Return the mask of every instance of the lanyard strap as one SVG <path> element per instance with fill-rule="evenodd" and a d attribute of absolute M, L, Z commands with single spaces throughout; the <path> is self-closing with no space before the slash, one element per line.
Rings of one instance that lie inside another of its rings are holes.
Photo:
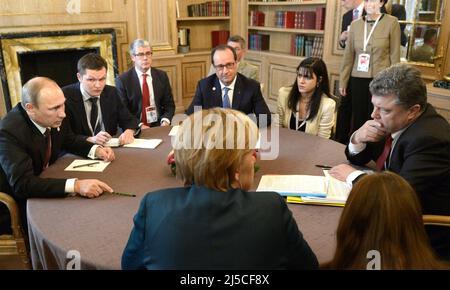
<path fill-rule="evenodd" d="M 372 27 L 370 32 L 368 36 L 367 35 L 367 21 L 365 21 L 364 26 L 364 52 L 366 52 L 366 49 L 369 41 L 380 19 L 382 15 L 382 13 L 377 19 L 375 22 L 374 26 Z"/>

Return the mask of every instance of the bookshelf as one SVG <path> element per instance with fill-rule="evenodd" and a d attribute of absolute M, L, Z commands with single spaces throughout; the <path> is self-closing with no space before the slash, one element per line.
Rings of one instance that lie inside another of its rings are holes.
<path fill-rule="evenodd" d="M 300 58 L 311 56 L 323 57 L 323 44 L 325 24 L 325 19 L 326 1 L 319 0 L 305 1 L 274 1 L 252 1 L 248 2 L 248 34 L 249 50 L 259 52 L 272 53 L 276 55 L 294 56 Z"/>
<path fill-rule="evenodd" d="M 230 31 L 230 21 L 231 1 L 227 0 L 218 0 L 214 1 L 200 0 L 175 0 L 176 12 L 176 16 L 177 30 L 180 34 L 180 30 L 188 30 L 189 54 L 193 54 L 205 52 L 210 52 L 212 48 L 212 31 Z"/>

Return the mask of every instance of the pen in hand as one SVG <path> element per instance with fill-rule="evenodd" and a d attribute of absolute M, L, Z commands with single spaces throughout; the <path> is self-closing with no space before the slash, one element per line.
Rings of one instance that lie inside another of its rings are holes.
<path fill-rule="evenodd" d="M 333 166 L 325 165 L 316 164 L 315 166 L 323 169 L 331 169 L 332 167 Z"/>
<path fill-rule="evenodd" d="M 79 165 L 73 166 L 73 168 L 78 168 L 83 167 L 90 166 L 101 163 L 98 161 L 95 162 L 87 163 Z"/>

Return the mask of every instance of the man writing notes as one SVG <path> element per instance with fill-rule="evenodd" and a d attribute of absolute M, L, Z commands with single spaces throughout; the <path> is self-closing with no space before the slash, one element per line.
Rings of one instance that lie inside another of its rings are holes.
<path fill-rule="evenodd" d="M 425 84 L 421 78 L 420 71 L 410 66 L 403 64 L 397 64 L 379 73 L 370 84 L 374 109 L 372 113 L 372 120 L 368 121 L 351 136 L 346 151 L 347 158 L 352 163 L 358 165 L 364 165 L 372 160 L 376 162 L 378 170 L 389 170 L 400 175 L 408 181 L 418 194 L 424 214 L 450 215 L 450 127 L 448 121 L 438 114 L 431 104 L 427 103 L 427 93 Z M 449 257 L 450 251 L 450 233 L 429 231 L 432 244 L 442 257 Z M 348 165 L 340 165 L 330 169 L 330 174 L 338 179 L 352 183 L 363 173 Z"/>
<path fill-rule="evenodd" d="M 116 86 L 119 92 L 119 95 L 122 101 L 131 113 L 133 115 L 140 120 L 140 128 L 147 128 L 151 126 L 169 126 L 175 111 L 175 106 L 171 88 L 167 74 L 163 71 L 156 68 L 152 67 L 152 48 L 148 41 L 141 39 L 137 39 L 131 44 L 129 53 L 134 64 L 134 67 L 119 76 L 116 80 Z"/>
<path fill-rule="evenodd" d="M 99 55 L 94 53 L 90 53 L 83 56 L 78 62 L 77 68 L 78 70 L 77 77 L 79 82 L 62 88 L 64 94 L 67 99 L 66 110 L 70 124 L 74 133 L 86 136 L 87 140 L 93 143 L 101 145 L 105 145 L 117 131 L 119 126 L 124 132 L 119 137 L 119 141 L 120 145 L 132 143 L 134 140 L 134 135 L 135 131 L 138 127 L 138 122 L 136 118 L 132 116 L 128 110 L 122 103 L 120 99 L 116 88 L 112 86 L 106 85 L 107 67 L 107 62 Z"/>
<path fill-rule="evenodd" d="M 189 115 L 193 113 L 195 106 L 199 106 L 203 109 L 207 109 L 217 107 L 230 108 L 241 111 L 246 114 L 255 114 L 259 122 L 263 122 L 259 126 L 269 126 L 271 121 L 270 111 L 261 93 L 260 84 L 256 81 L 248 78 L 237 72 L 237 56 L 235 51 L 231 46 L 225 45 L 219 45 L 212 50 L 211 56 L 211 60 L 216 70 L 215 74 L 203 79 L 198 82 L 196 92 L 193 100 L 186 112 Z"/>
<path fill-rule="evenodd" d="M 65 119 L 65 98 L 59 86 L 53 81 L 47 78 L 39 77 L 30 80 L 23 86 L 22 95 L 22 102 L 12 109 L 0 122 L 0 191 L 11 195 L 18 203 L 21 211 L 23 224 L 26 224 L 26 198 L 64 197 L 72 193 L 91 198 L 97 197 L 103 193 L 113 191 L 107 184 L 95 179 L 82 180 L 78 179 L 45 179 L 38 176 L 49 165 L 55 162 L 62 150 L 75 154 L 92 158 L 99 158 L 109 162 L 115 159 L 114 153 L 110 148 L 106 148 L 87 142 L 83 136 L 74 135 Z M 0 217 L 8 216 L 5 206 L 0 208 Z M 6 229 L 0 229 L 0 233 Z"/>

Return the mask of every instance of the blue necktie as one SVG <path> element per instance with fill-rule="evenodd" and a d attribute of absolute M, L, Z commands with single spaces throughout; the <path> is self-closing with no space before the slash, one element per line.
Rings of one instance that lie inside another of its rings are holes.
<path fill-rule="evenodd" d="M 228 93 L 230 89 L 231 88 L 225 87 L 224 88 L 225 93 L 224 91 L 223 102 L 223 108 L 231 108 L 231 106 L 229 98 Z"/>

